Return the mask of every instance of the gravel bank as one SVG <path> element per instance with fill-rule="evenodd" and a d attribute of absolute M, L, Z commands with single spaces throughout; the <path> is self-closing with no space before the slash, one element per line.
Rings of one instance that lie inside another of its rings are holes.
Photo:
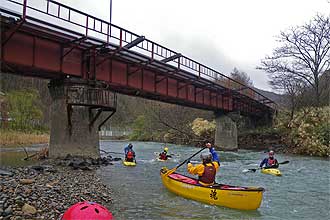
<path fill-rule="evenodd" d="M 91 201 L 96 202 L 108 208 L 112 201 L 111 196 L 111 190 L 101 182 L 96 173 L 97 166 L 88 166 L 88 169 L 82 169 L 75 167 L 65 165 L 61 162 L 47 161 L 40 166 L 35 166 L 6 169 L 7 173 L 3 171 L 0 177 L 0 219 L 48 219 L 59 219 L 59 216 L 70 206 L 80 201 Z"/>

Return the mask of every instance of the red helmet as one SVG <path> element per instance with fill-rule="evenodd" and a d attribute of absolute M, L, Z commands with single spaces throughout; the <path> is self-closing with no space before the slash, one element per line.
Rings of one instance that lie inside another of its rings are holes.
<path fill-rule="evenodd" d="M 93 219 L 102 220 L 112 220 L 113 218 L 112 213 L 107 209 L 101 205 L 97 204 L 97 203 L 85 201 L 86 202 L 80 202 L 73 205 L 66 210 L 61 219 L 62 220 L 89 220 Z"/>

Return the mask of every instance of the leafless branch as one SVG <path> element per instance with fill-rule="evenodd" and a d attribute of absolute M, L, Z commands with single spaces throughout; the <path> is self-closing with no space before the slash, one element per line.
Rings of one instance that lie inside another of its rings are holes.
<path fill-rule="evenodd" d="M 286 31 L 282 31 L 278 37 L 278 41 L 281 45 L 273 50 L 272 56 L 266 56 L 261 62 L 261 66 L 256 68 L 266 71 L 269 75 L 272 87 L 275 88 L 280 88 L 289 91 L 289 87 L 291 88 L 296 83 L 292 83 L 292 80 L 297 80 L 299 85 L 306 83 L 313 88 L 315 95 L 316 105 L 319 105 L 321 89 L 319 85 L 320 76 L 330 67 L 330 17 L 323 16 L 318 14 L 309 22 L 301 26 L 293 27 Z M 290 87 L 288 84 L 287 80 L 290 80 Z"/>

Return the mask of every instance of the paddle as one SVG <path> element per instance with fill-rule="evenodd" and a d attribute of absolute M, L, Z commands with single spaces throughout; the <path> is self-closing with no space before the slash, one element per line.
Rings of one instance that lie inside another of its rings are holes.
<path fill-rule="evenodd" d="M 260 169 L 261 169 L 260 166 L 259 168 L 247 169 L 243 170 L 242 172 L 246 173 L 247 172 L 255 172 Z M 291 161 L 284 161 L 277 164 L 280 164 L 278 165 L 282 164 L 286 164 L 290 162 Z"/>
<path fill-rule="evenodd" d="M 110 153 L 115 154 L 125 154 L 122 152 L 114 152 L 110 151 L 100 150 L 102 152 L 106 154 L 112 154 Z"/>
<path fill-rule="evenodd" d="M 198 154 L 202 151 L 208 147 L 203 147 L 203 148 L 188 158 L 178 165 L 172 169 L 167 171 L 165 174 L 167 176 L 173 173 L 180 167 L 192 158 Z"/>

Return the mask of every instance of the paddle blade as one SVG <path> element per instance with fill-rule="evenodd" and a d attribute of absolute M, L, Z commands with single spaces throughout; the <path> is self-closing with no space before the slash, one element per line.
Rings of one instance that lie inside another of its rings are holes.
<path fill-rule="evenodd" d="M 245 173 L 252 172 L 248 169 L 241 170 L 243 171 L 241 172 Z"/>
<path fill-rule="evenodd" d="M 170 170 L 165 167 L 164 166 L 161 170 L 162 174 L 163 172 L 165 176 L 167 176 L 175 172 L 177 168 L 178 167 L 176 167 L 172 169 L 170 169 Z"/>
<path fill-rule="evenodd" d="M 287 164 L 291 161 L 284 161 L 280 163 L 278 164 Z"/>
<path fill-rule="evenodd" d="M 257 169 L 244 169 L 242 172 L 244 173 L 251 172 L 256 172 Z"/>

